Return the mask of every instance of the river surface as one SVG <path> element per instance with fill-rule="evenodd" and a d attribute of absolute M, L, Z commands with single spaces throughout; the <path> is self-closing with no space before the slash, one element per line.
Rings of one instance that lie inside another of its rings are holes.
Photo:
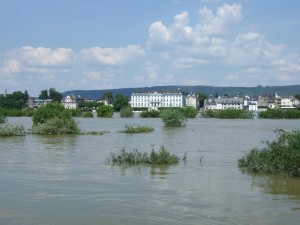
<path fill-rule="evenodd" d="M 111 225 L 152 224 L 189 225 L 209 224 L 252 225 L 256 224 L 281 225 L 286 224 L 295 225 L 300 223 L 300 179 L 275 176 L 254 176 L 242 173 L 237 166 L 237 160 L 251 149 L 265 147 L 261 140 L 272 140 L 276 138 L 274 130 L 280 128 L 290 131 L 300 129 L 300 120 L 227 120 L 198 118 L 188 120 L 185 128 L 164 128 L 161 119 L 129 118 L 121 118 L 116 113 L 114 118 L 107 119 L 97 118 L 78 118 L 80 129 L 90 131 L 110 131 L 102 135 L 84 135 L 48 136 L 28 135 L 24 137 L 14 137 L 0 138 L 0 225 L 89 225 L 100 224 Z M 150 152 L 152 148 L 158 150 L 161 146 L 181 157 L 187 152 L 187 160 L 175 166 L 158 168 L 144 167 L 123 167 L 111 165 L 109 159 L 111 151 L 117 153 L 123 148 L 129 151 L 136 149 L 143 152 Z M 120 132 L 125 126 L 134 124 L 154 127 L 154 132 L 146 134 L 125 134 Z M 22 123 L 27 128 L 31 128 L 31 118 L 9 118 L 9 123 Z"/>

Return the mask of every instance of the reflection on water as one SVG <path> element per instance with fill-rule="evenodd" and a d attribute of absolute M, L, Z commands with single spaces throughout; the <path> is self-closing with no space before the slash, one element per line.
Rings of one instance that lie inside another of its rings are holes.
<path fill-rule="evenodd" d="M 291 199 L 300 200 L 300 178 L 290 177 L 279 176 L 275 176 L 269 175 L 271 176 L 252 176 L 252 187 L 256 186 L 260 188 L 264 193 L 266 193 L 274 195 L 281 195 L 286 196 Z"/>
<path fill-rule="evenodd" d="M 168 129 L 163 127 L 160 119 L 122 118 L 116 116 L 110 119 L 96 118 L 89 119 L 77 118 L 81 129 L 89 131 L 96 130 L 109 130 L 110 132 L 103 135 L 82 135 L 48 136 L 28 135 L 24 137 L 0 138 L 0 224 L 11 225 L 51 225 L 128 224 L 169 224 L 176 225 L 213 224 L 248 225 L 252 224 L 279 225 L 283 224 L 298 225 L 300 220 L 300 194 L 299 179 L 273 176 L 259 176 L 253 177 L 241 173 L 237 167 L 237 160 L 247 151 L 253 148 L 263 146 L 260 140 L 270 140 L 275 138 L 274 130 L 278 128 L 293 130 L 300 128 L 300 120 L 220 120 L 199 118 L 187 121 L 187 127 Z M 153 145 L 158 148 L 163 145 L 167 150 L 182 158 L 187 152 L 187 161 L 168 167 L 137 166 L 133 167 L 113 165 L 107 160 L 112 152 L 118 152 L 123 148 L 137 150 L 150 153 Z M 118 132 L 126 126 L 134 124 L 154 127 L 154 132 L 145 134 L 129 135 Z M 22 123 L 27 127 L 31 126 L 31 118 L 9 118 L 9 122 Z"/>

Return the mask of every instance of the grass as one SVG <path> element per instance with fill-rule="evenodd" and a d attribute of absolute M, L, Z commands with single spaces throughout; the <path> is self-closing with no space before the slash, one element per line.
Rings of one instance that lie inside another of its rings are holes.
<path fill-rule="evenodd" d="M 157 151 L 156 152 L 153 148 L 150 154 L 149 154 L 145 152 L 143 153 L 135 149 L 131 152 L 126 151 L 124 147 L 121 151 L 117 154 L 115 153 L 111 153 L 111 157 L 112 163 L 120 165 L 124 164 L 135 165 L 174 165 L 179 163 L 180 159 L 179 157 L 174 154 L 172 154 L 168 151 L 166 150 L 164 146 L 160 146 L 162 147 Z"/>
<path fill-rule="evenodd" d="M 26 132 L 24 126 L 19 124 L 5 124 L 0 126 L 0 136 L 6 137 L 9 136 L 25 136 L 26 134 Z"/>
<path fill-rule="evenodd" d="M 153 132 L 154 130 L 154 128 L 153 127 L 145 126 L 128 125 L 127 125 L 125 126 L 125 130 L 121 131 L 123 133 L 146 133 Z"/>
<path fill-rule="evenodd" d="M 293 176 L 300 177 L 300 130 L 297 131 L 287 132 L 283 130 L 277 130 L 277 139 L 271 142 L 265 141 L 267 147 L 260 149 L 253 149 L 238 160 L 238 165 L 242 171 L 245 171 L 250 173 L 267 174 L 276 174 L 289 176 Z"/>

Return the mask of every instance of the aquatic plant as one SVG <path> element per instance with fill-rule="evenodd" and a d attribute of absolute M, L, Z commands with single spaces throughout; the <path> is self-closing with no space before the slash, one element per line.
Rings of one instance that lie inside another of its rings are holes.
<path fill-rule="evenodd" d="M 254 117 L 254 113 L 250 111 L 246 111 L 241 109 L 224 109 L 222 110 L 207 110 L 201 113 L 201 116 L 205 118 L 212 118 L 229 119 L 253 119 Z"/>
<path fill-rule="evenodd" d="M 6 125 L 1 125 L 0 128 L 0 136 L 25 136 L 26 134 L 26 132 L 24 126 L 20 124 L 4 124 Z"/>
<path fill-rule="evenodd" d="M 123 117 L 133 117 L 133 110 L 131 106 L 129 106 L 121 108 L 120 112 L 120 116 Z"/>
<path fill-rule="evenodd" d="M 265 141 L 267 147 L 260 149 L 253 149 L 238 160 L 238 166 L 242 171 L 246 171 L 251 173 L 270 174 L 278 174 L 292 176 L 300 176 L 300 130 L 296 131 L 288 132 L 280 129 L 275 131 L 277 135 L 277 139 L 273 141 Z"/>
<path fill-rule="evenodd" d="M 160 116 L 160 111 L 156 110 L 144 110 L 140 113 L 140 117 L 145 118 L 156 118 Z"/>
<path fill-rule="evenodd" d="M 161 147 L 158 152 L 153 149 L 155 148 L 152 148 L 152 150 L 150 154 L 146 153 L 148 152 L 143 153 L 135 149 L 131 152 L 126 151 L 124 147 L 121 151 L 117 154 L 115 153 L 111 153 L 111 159 L 114 164 L 119 164 L 117 165 L 123 164 L 138 165 L 142 164 L 145 165 L 170 165 L 179 163 L 180 160 L 179 157 L 174 154 L 172 154 L 168 151 L 166 150 L 164 146 L 161 146 Z"/>
<path fill-rule="evenodd" d="M 0 115 L 0 125 L 2 123 L 6 123 L 7 121 L 7 120 L 6 116 L 2 115 Z"/>
<path fill-rule="evenodd" d="M 127 133 L 146 133 L 153 132 L 154 130 L 154 128 L 153 127 L 145 126 L 128 125 L 127 125 L 126 124 L 125 128 L 126 129 L 120 132 Z"/>
<path fill-rule="evenodd" d="M 93 113 L 89 111 L 85 112 L 82 114 L 82 117 L 87 118 L 93 118 Z"/>
<path fill-rule="evenodd" d="M 100 117 L 104 117 L 109 118 L 113 116 L 114 110 L 113 112 L 113 107 L 106 105 L 102 105 L 96 110 L 97 112 L 97 116 Z"/>
<path fill-rule="evenodd" d="M 186 125 L 186 116 L 178 109 L 174 108 L 166 109 L 168 108 L 161 110 L 160 114 L 160 118 L 161 117 L 165 127 L 182 127 Z"/>
<path fill-rule="evenodd" d="M 51 118 L 47 119 L 44 123 L 33 124 L 30 132 L 33 134 L 48 135 L 71 134 L 79 134 L 80 132 L 80 128 L 79 130 L 78 125 L 73 118 L 68 118 L 66 119 L 54 117 L 55 118 Z"/>

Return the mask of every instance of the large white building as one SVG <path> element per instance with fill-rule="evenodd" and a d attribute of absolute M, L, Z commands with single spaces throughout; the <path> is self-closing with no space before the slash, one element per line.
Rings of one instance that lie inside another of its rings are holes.
<path fill-rule="evenodd" d="M 157 109 L 163 107 L 182 107 L 186 106 L 186 96 L 183 92 L 179 90 L 174 90 L 176 91 L 146 91 L 136 92 L 131 94 L 131 106 L 134 107 L 138 107 L 152 109 Z"/>
<path fill-rule="evenodd" d="M 205 110 L 215 110 L 232 109 L 244 109 L 244 99 L 239 97 L 227 98 L 229 97 L 220 97 L 216 98 L 209 98 L 205 100 L 204 105 Z"/>

